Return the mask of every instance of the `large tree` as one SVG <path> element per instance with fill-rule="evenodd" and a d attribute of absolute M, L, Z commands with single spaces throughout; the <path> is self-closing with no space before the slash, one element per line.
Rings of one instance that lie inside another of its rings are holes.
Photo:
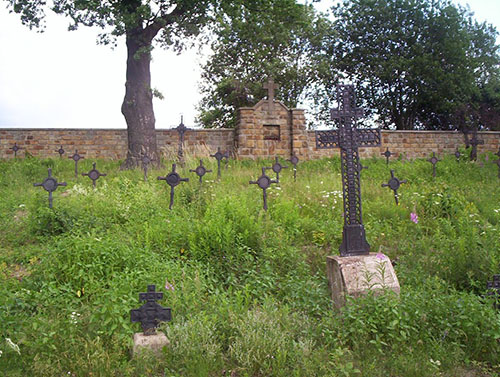
<path fill-rule="evenodd" d="M 223 1 L 209 0 L 79 0 L 54 0 L 49 3 L 37 0 L 7 0 L 12 11 L 20 14 L 22 23 L 31 28 L 39 28 L 43 26 L 43 19 L 47 9 L 71 18 L 70 31 L 82 26 L 98 26 L 104 30 L 99 39 L 102 44 L 116 43 L 118 38 L 124 36 L 127 48 L 126 91 L 121 110 L 126 120 L 128 132 L 128 152 L 123 167 L 128 168 L 136 166 L 140 157 L 145 154 L 159 162 L 156 144 L 155 125 L 155 118 L 153 109 L 150 66 L 153 41 L 163 47 L 180 50 L 189 38 L 199 34 L 203 26 L 210 22 L 223 5 Z"/>
<path fill-rule="evenodd" d="M 202 91 L 204 96 L 199 106 L 200 115 L 198 119 L 204 127 L 235 127 L 235 110 L 240 107 L 252 105 L 266 94 L 263 84 L 270 76 L 280 85 L 276 97 L 290 107 L 296 107 L 316 79 L 316 67 L 312 52 L 329 24 L 327 19 L 316 13 L 313 6 L 299 4 L 294 0 L 273 0 L 268 2 L 238 0 L 232 2 L 226 9 L 226 15 L 218 17 L 214 29 L 214 37 L 211 45 L 212 53 L 203 68 L 202 77 Z"/>
<path fill-rule="evenodd" d="M 324 76 L 323 80 L 331 80 L 332 75 L 343 74 L 358 85 L 359 96 L 385 126 L 394 126 L 398 129 L 412 129 L 417 128 L 440 129 L 454 127 L 453 117 L 468 106 L 480 107 L 476 100 L 482 98 L 479 93 L 485 88 L 492 87 L 488 82 L 496 80 L 499 62 L 498 47 L 495 42 L 497 33 L 491 25 L 477 23 L 469 12 L 447 0 L 347 0 L 333 9 L 335 24 L 332 30 L 327 56 L 331 56 L 333 69 Z"/>

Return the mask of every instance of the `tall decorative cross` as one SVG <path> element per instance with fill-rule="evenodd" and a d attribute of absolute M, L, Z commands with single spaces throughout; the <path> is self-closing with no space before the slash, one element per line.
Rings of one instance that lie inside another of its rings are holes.
<path fill-rule="evenodd" d="M 179 135 L 178 157 L 181 166 L 185 165 L 184 164 L 184 158 L 183 149 L 184 139 L 184 135 L 187 130 L 190 130 L 183 123 L 183 117 L 181 114 L 181 123 L 175 128 Z"/>
<path fill-rule="evenodd" d="M 274 102 L 275 90 L 278 89 L 279 85 L 274 82 L 273 78 L 270 77 L 267 83 L 264 83 L 263 87 L 268 90 L 267 100 L 268 102 L 268 109 L 269 113 L 273 112 L 274 106 Z"/>
<path fill-rule="evenodd" d="M 221 169 L 220 164 L 222 159 L 225 158 L 226 158 L 226 162 L 229 157 L 229 153 L 227 151 L 224 153 L 221 152 L 221 148 L 219 146 L 218 149 L 216 153 L 209 156 L 216 158 L 217 162 L 218 170 L 217 174 L 217 178 L 219 179 L 221 175 Z"/>
<path fill-rule="evenodd" d="M 75 164 L 75 178 L 78 178 L 78 162 L 80 159 L 84 159 L 84 157 L 79 155 L 77 150 L 76 149 L 74 155 L 70 156 L 69 158 L 74 160 Z"/>
<path fill-rule="evenodd" d="M 387 184 L 382 184 L 382 187 L 389 187 L 392 191 L 393 189 L 396 205 L 399 205 L 398 199 L 398 195 L 397 191 L 402 183 L 407 183 L 407 180 L 400 180 L 396 177 L 394 175 L 394 170 L 391 170 L 391 178 L 388 182 Z"/>
<path fill-rule="evenodd" d="M 176 171 L 176 164 L 172 164 L 172 170 L 166 177 L 162 177 L 160 176 L 156 178 L 159 180 L 165 180 L 167 184 L 171 187 L 170 198 L 170 202 L 169 209 L 171 209 L 173 205 L 174 199 L 174 190 L 175 186 L 176 186 L 182 182 L 188 182 L 190 178 L 181 178 L 177 172 Z"/>
<path fill-rule="evenodd" d="M 273 180 L 265 174 L 266 167 L 262 167 L 262 175 L 259 177 L 257 181 L 249 181 L 249 184 L 257 184 L 263 191 L 263 208 L 266 212 L 268 208 L 267 205 L 267 195 L 266 191 L 268 187 L 269 188 L 272 183 L 279 183 L 275 180 Z"/>
<path fill-rule="evenodd" d="M 433 153 L 433 155 L 430 159 L 426 160 L 431 163 L 433 166 L 433 177 L 436 177 L 436 163 L 440 161 L 436 156 L 434 151 Z"/>
<path fill-rule="evenodd" d="M 48 168 L 48 177 L 41 183 L 34 183 L 34 186 L 37 187 L 41 186 L 42 187 L 49 193 L 49 208 L 53 208 L 53 201 L 52 192 L 56 190 L 58 186 L 67 186 L 66 182 L 63 182 L 59 183 L 55 177 L 52 177 L 52 172 L 51 168 Z"/>
<path fill-rule="evenodd" d="M 94 161 L 93 165 L 93 169 L 91 170 L 87 173 L 82 173 L 82 176 L 88 176 L 93 182 L 93 186 L 95 190 L 96 187 L 96 181 L 102 176 L 106 176 L 107 174 L 100 173 L 96 168 L 96 164 Z"/>
<path fill-rule="evenodd" d="M 13 147 L 9 148 L 9 149 L 13 150 L 15 157 L 16 159 L 17 157 L 17 151 L 21 150 L 19 149 L 23 149 L 23 148 L 18 146 L 17 143 L 18 142 L 16 142 Z"/>
<path fill-rule="evenodd" d="M 355 107 L 354 85 L 338 85 L 337 89 L 339 105 L 339 109 L 331 109 L 331 119 L 339 119 L 339 129 L 328 131 L 316 131 L 316 148 L 328 148 L 341 147 L 341 166 L 343 190 L 344 218 L 343 238 L 340 247 L 340 253 L 342 257 L 369 254 L 370 246 L 366 240 L 365 232 L 362 220 L 362 210 L 360 180 L 359 158 L 358 147 L 375 147 L 381 145 L 381 138 L 380 129 L 357 129 L 354 122 L 363 115 L 363 110 Z"/>
<path fill-rule="evenodd" d="M 58 150 L 54 150 L 59 153 L 60 157 L 61 159 L 62 157 L 65 152 L 65 149 L 64 151 L 62 144 Z"/>
<path fill-rule="evenodd" d="M 155 292 L 155 285 L 148 285 L 147 292 L 139 294 L 139 300 L 146 302 L 138 309 L 132 309 L 130 312 L 131 322 L 140 322 L 145 335 L 154 335 L 155 331 L 159 324 L 159 322 L 171 321 L 171 308 L 166 308 L 159 305 L 156 301 L 163 299 L 163 292 Z"/>
<path fill-rule="evenodd" d="M 203 162 L 200 158 L 200 165 L 193 170 L 194 169 L 190 169 L 190 172 L 193 172 L 197 174 L 199 178 L 199 182 L 201 185 L 203 177 L 207 172 L 212 172 L 212 170 L 208 170 L 203 166 Z"/>

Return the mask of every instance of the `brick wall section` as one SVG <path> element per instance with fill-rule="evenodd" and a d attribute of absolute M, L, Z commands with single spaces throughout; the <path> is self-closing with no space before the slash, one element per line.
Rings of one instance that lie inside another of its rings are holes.
<path fill-rule="evenodd" d="M 365 158 L 373 156 L 382 157 L 381 155 L 387 148 L 396 155 L 390 158 L 397 158 L 401 155 L 408 158 L 419 158 L 428 157 L 434 152 L 439 156 L 445 154 L 450 154 L 454 153 L 457 147 L 465 147 L 465 141 L 464 136 L 461 132 L 451 131 L 396 131 L 382 130 L 382 147 L 359 148 L 360 158 Z M 500 144 L 500 131 L 484 131 L 478 133 L 478 140 L 484 140 L 484 145 L 478 145 L 478 154 L 487 151 L 495 152 L 499 150 Z M 315 146 L 315 138 L 314 131 L 308 131 L 309 145 L 312 146 L 310 154 L 313 158 L 319 158 L 339 155 L 338 148 L 332 149 L 317 149 Z"/>
<path fill-rule="evenodd" d="M 219 146 L 222 150 L 237 151 L 240 158 L 274 157 L 276 154 L 288 159 L 293 148 L 300 159 L 317 158 L 338 155 L 338 149 L 316 150 L 314 131 L 305 131 L 303 110 L 286 110 L 286 115 L 279 114 L 280 130 L 285 121 L 293 121 L 290 131 L 284 134 L 282 141 L 270 140 L 263 140 L 262 127 L 258 128 L 255 124 L 255 119 L 260 120 L 250 108 L 240 111 L 240 118 L 254 128 L 192 130 L 185 133 L 185 146 L 186 154 L 190 153 L 199 156 L 207 156 L 216 152 Z M 122 129 L 0 129 L 0 158 L 11 158 L 15 155 L 11 149 L 15 142 L 23 149 L 17 153 L 21 158 L 26 150 L 32 155 L 40 157 L 58 157 L 56 150 L 62 145 L 66 151 L 65 158 L 73 154 L 75 149 L 82 155 L 88 158 L 121 159 L 125 158 L 127 145 L 127 131 Z M 453 153 L 457 147 L 464 147 L 464 138 L 462 133 L 441 131 L 382 131 L 382 146 L 377 148 L 360 148 L 360 154 L 362 158 L 373 156 L 380 157 L 387 147 L 396 154 L 396 158 L 401 154 L 410 158 L 427 157 L 435 151 L 438 156 Z M 168 159 L 176 156 L 179 141 L 177 131 L 169 129 L 158 129 L 157 134 L 158 147 Z M 486 151 L 497 152 L 500 146 L 500 131 L 479 132 L 479 139 L 486 143 L 478 146 L 478 153 Z M 241 147 L 243 140 L 248 147 Z"/>
<path fill-rule="evenodd" d="M 19 147 L 24 148 L 17 152 L 19 157 L 24 156 L 26 151 L 35 156 L 44 158 L 60 156 L 56 151 L 62 145 L 66 152 L 64 157 L 69 157 L 77 149 L 79 154 L 87 158 L 122 159 L 126 158 L 127 144 L 127 131 L 123 129 L 45 129 L 29 128 L 23 129 L 5 128 L 0 130 L 0 158 L 14 158 L 14 152 L 10 149 L 16 141 Z M 212 130 L 188 130 L 184 136 L 184 146 L 186 155 L 193 154 L 200 156 L 207 156 L 216 152 L 218 146 L 223 150 L 233 151 L 234 142 L 234 129 L 220 129 Z M 176 156 L 179 140 L 177 131 L 169 129 L 157 129 L 157 144 L 166 157 Z"/>

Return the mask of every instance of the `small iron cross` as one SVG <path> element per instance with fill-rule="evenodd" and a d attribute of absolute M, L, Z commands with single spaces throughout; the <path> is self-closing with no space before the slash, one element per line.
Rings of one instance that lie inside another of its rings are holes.
<path fill-rule="evenodd" d="M 435 152 L 433 152 L 433 156 L 429 159 L 426 161 L 430 162 L 433 166 L 433 177 L 436 177 L 436 165 L 440 160 L 435 156 Z"/>
<path fill-rule="evenodd" d="M 265 174 L 265 170 L 270 168 L 263 167 L 262 170 L 262 174 L 258 179 L 257 181 L 249 181 L 249 184 L 257 184 L 263 191 L 263 208 L 266 212 L 268 208 L 267 205 L 267 195 L 266 191 L 268 187 L 269 188 L 272 183 L 279 183 L 275 180 L 273 180 Z"/>
<path fill-rule="evenodd" d="M 469 143 L 472 148 L 471 151 L 470 160 L 472 161 L 476 161 L 477 159 L 477 146 L 480 145 L 484 145 L 484 140 L 479 140 L 477 137 L 477 130 L 475 129 L 473 133 L 472 138 Z"/>
<path fill-rule="evenodd" d="M 456 161 L 459 162 L 460 160 L 461 154 L 457 146 L 455 153 L 454 151 L 455 158 L 456 156 Z"/>
<path fill-rule="evenodd" d="M 499 149 L 497 152 L 497 153 L 494 154 L 500 158 L 500 146 Z"/>
<path fill-rule="evenodd" d="M 77 150 L 76 149 L 74 155 L 70 156 L 69 157 L 69 158 L 74 160 L 75 164 L 75 178 L 78 178 L 78 162 L 80 159 L 84 159 L 84 157 L 79 155 Z"/>
<path fill-rule="evenodd" d="M 275 84 L 273 78 L 270 77 L 267 83 L 264 83 L 263 87 L 268 90 L 267 100 L 268 102 L 268 109 L 269 113 L 273 112 L 274 100 L 275 90 L 279 88 L 278 84 Z"/>
<path fill-rule="evenodd" d="M 13 147 L 9 148 L 10 149 L 14 151 L 15 158 L 17 158 L 17 151 L 21 150 L 19 149 L 25 149 L 23 148 L 18 146 L 16 142 Z"/>
<path fill-rule="evenodd" d="M 58 150 L 54 150 L 59 153 L 60 157 L 61 159 L 62 157 L 65 152 L 65 151 L 62 146 L 62 144 Z"/>
<path fill-rule="evenodd" d="M 194 169 L 195 170 L 190 169 L 190 172 L 193 172 L 197 174 L 199 178 L 199 182 L 201 185 L 203 176 L 208 172 L 212 172 L 212 170 L 208 170 L 203 166 L 203 162 L 200 158 L 200 165 Z"/>
<path fill-rule="evenodd" d="M 144 154 L 141 158 L 141 161 L 144 174 L 144 182 L 148 181 L 147 180 L 147 178 L 148 168 L 152 161 L 148 155 Z"/>
<path fill-rule="evenodd" d="M 169 209 L 173 209 L 172 208 L 174 201 L 174 190 L 175 186 L 176 186 L 182 182 L 188 182 L 190 178 L 181 178 L 179 175 L 176 171 L 176 164 L 172 164 L 172 170 L 166 177 L 162 177 L 160 176 L 156 178 L 159 180 L 165 180 L 167 184 L 171 187 L 170 198 L 170 202 Z"/>
<path fill-rule="evenodd" d="M 495 308 L 499 308 L 500 290 L 500 274 L 498 274 L 493 276 L 493 280 L 491 282 L 487 282 L 487 288 L 488 290 L 487 295 L 489 296 L 493 296 L 496 298 L 495 303 Z"/>
<path fill-rule="evenodd" d="M 101 176 L 105 176 L 108 174 L 100 173 L 96 168 L 96 164 L 94 161 L 93 165 L 93 169 L 91 170 L 87 173 L 82 173 L 82 176 L 88 176 L 93 182 L 93 186 L 95 190 L 96 187 L 96 182 Z"/>
<path fill-rule="evenodd" d="M 288 166 L 281 165 L 281 164 L 279 161 L 279 157 L 276 156 L 275 158 L 275 162 L 272 166 L 272 170 L 276 173 L 276 183 L 280 184 L 279 183 L 279 174 L 283 168 L 288 168 Z"/>
<path fill-rule="evenodd" d="M 389 160 L 389 159 L 393 153 L 388 150 L 390 149 L 386 148 L 386 151 L 380 154 L 386 157 L 386 163 L 388 166 Z"/>
<path fill-rule="evenodd" d="M 132 323 L 140 322 L 145 335 L 154 335 L 159 322 L 171 321 L 171 308 L 166 308 L 159 305 L 156 301 L 163 299 L 163 292 L 155 292 L 155 285 L 148 285 L 147 292 L 139 294 L 139 300 L 146 302 L 138 309 L 131 309 L 130 314 Z"/>
<path fill-rule="evenodd" d="M 296 181 L 296 177 L 297 165 L 299 162 L 299 158 L 293 153 L 291 158 L 287 160 L 287 161 L 291 162 L 293 166 L 294 178 L 294 182 Z"/>
<path fill-rule="evenodd" d="M 218 149 L 216 153 L 211 155 L 210 156 L 210 157 L 214 157 L 217 161 L 218 170 L 217 174 L 217 178 L 220 179 L 221 175 L 221 169 L 220 164 L 222 159 L 225 158 L 226 158 L 226 162 L 229 157 L 229 153 L 227 151 L 224 153 L 221 152 L 221 148 L 219 146 Z"/>
<path fill-rule="evenodd" d="M 500 178 L 500 158 L 498 159 L 494 161 L 493 161 L 496 165 L 497 163 L 498 169 L 498 178 Z"/>
<path fill-rule="evenodd" d="M 49 194 L 49 208 L 53 208 L 53 200 L 52 193 L 56 190 L 58 186 L 66 186 L 67 184 L 68 183 L 64 182 L 59 183 L 55 177 L 52 177 L 52 172 L 51 168 L 48 168 L 48 177 L 41 183 L 34 183 L 35 188 L 36 187 L 43 187 Z"/>
<path fill-rule="evenodd" d="M 183 143 L 184 145 L 184 135 L 187 130 L 190 130 L 183 123 L 183 117 L 181 114 L 181 120 L 180 124 L 174 129 L 178 132 L 179 136 L 178 157 L 179 161 L 182 167 L 184 164 Z"/>
<path fill-rule="evenodd" d="M 394 196 L 396 204 L 397 205 L 399 205 L 398 199 L 398 195 L 397 191 L 402 183 L 407 183 L 407 180 L 399 180 L 398 178 L 394 176 L 394 170 L 391 170 L 391 178 L 388 182 L 387 184 L 382 184 L 382 187 L 389 187 L 394 192 Z"/>

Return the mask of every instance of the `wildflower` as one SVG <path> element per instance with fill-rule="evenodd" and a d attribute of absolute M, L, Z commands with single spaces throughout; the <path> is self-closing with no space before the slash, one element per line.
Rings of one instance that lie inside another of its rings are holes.
<path fill-rule="evenodd" d="M 418 216 L 417 214 L 412 212 L 410 215 L 411 221 L 415 223 L 416 224 L 418 224 Z"/>
<path fill-rule="evenodd" d="M 387 258 L 383 253 L 378 252 L 376 255 L 376 259 L 377 258 L 381 260 L 383 260 Z"/>
<path fill-rule="evenodd" d="M 168 280 L 166 280 L 165 285 L 165 289 L 168 290 L 174 291 L 175 289 L 173 285 L 168 282 Z"/>

